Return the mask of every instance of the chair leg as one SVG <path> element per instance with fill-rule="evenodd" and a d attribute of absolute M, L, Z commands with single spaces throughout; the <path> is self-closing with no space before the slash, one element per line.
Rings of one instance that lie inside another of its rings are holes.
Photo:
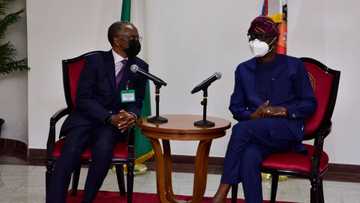
<path fill-rule="evenodd" d="M 320 179 L 318 178 L 313 178 L 309 181 L 311 181 L 310 198 L 310 202 L 313 203 L 319 203 L 320 201 L 320 190 L 319 192 L 320 184 Z"/>
<path fill-rule="evenodd" d="M 231 186 L 231 203 L 236 203 L 237 201 L 238 186 L 238 184 L 234 184 L 232 185 Z"/>
<path fill-rule="evenodd" d="M 133 188 L 134 174 L 134 163 L 132 162 L 128 162 L 127 165 L 127 171 L 128 169 L 127 174 L 127 201 L 128 203 L 132 203 Z"/>
<path fill-rule="evenodd" d="M 319 190 L 320 202 L 322 203 L 326 202 L 324 200 L 323 185 L 323 181 L 324 180 L 320 179 Z"/>
<path fill-rule="evenodd" d="M 271 197 L 270 201 L 271 203 L 275 203 L 276 201 L 276 197 L 278 185 L 279 175 L 277 174 L 271 174 L 272 176 L 271 192 Z"/>
<path fill-rule="evenodd" d="M 76 196 L 77 193 L 79 180 L 80 176 L 81 165 L 80 165 L 74 170 L 73 174 L 72 185 L 71 195 L 73 196 Z"/>
<path fill-rule="evenodd" d="M 56 161 L 50 160 L 52 161 L 48 160 L 47 163 L 46 169 L 47 167 L 46 174 L 46 178 L 45 176 L 46 180 L 45 179 L 46 183 L 46 193 L 45 200 L 47 195 L 48 196 L 49 195 L 50 181 L 54 170 L 55 162 Z"/>
<path fill-rule="evenodd" d="M 115 165 L 116 171 L 116 173 L 118 184 L 119 189 L 120 193 L 121 196 L 125 196 L 126 193 L 125 188 L 124 172 L 124 168 L 122 164 L 120 165 Z"/>

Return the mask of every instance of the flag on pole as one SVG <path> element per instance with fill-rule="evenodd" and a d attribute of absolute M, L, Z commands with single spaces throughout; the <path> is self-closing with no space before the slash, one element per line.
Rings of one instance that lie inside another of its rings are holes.
<path fill-rule="evenodd" d="M 277 49 L 277 53 L 284 54 L 286 54 L 287 48 L 286 50 L 287 42 L 287 0 L 264 0 L 262 7 L 262 15 L 271 17 L 277 24 L 278 22 L 279 33 L 279 37 Z"/>
<path fill-rule="evenodd" d="M 140 164 L 147 160 L 151 158 L 154 154 L 150 141 L 142 134 L 141 130 L 137 127 L 135 127 L 135 151 L 136 157 L 135 164 Z M 151 115 L 150 94 L 149 82 L 147 82 L 143 104 L 141 112 L 141 117 L 146 117 L 150 115 Z M 131 0 L 123 0 L 122 3 L 121 17 L 121 21 L 131 22 Z M 136 170 L 136 165 L 135 168 Z"/>

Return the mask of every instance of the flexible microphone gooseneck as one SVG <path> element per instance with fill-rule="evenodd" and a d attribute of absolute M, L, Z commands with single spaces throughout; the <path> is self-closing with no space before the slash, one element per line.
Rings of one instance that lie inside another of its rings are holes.
<path fill-rule="evenodd" d="M 214 74 L 205 80 L 195 87 L 193 89 L 191 92 L 191 94 L 193 94 L 201 90 L 203 90 L 207 88 L 211 83 L 221 78 L 222 74 L 219 72 L 215 72 Z"/>
<path fill-rule="evenodd" d="M 145 71 L 137 66 L 137 65 L 134 64 L 130 66 L 130 70 L 134 73 L 138 73 L 140 74 L 146 78 L 154 82 L 156 84 L 154 85 L 166 86 L 167 84 L 166 82 L 154 75 L 152 75 L 152 74 Z"/>

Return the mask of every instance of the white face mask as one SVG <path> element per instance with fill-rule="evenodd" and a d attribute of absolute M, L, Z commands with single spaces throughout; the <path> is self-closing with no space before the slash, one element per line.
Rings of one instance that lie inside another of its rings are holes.
<path fill-rule="evenodd" d="M 255 40 L 249 41 L 249 43 L 250 49 L 252 53 L 255 57 L 262 57 L 266 55 L 270 50 L 269 49 L 269 45 L 265 42 L 257 39 L 253 39 Z"/>

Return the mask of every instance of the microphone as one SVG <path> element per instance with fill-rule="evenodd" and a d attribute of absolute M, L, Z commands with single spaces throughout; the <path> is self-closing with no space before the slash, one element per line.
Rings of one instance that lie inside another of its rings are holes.
<path fill-rule="evenodd" d="M 201 90 L 203 90 L 207 88 L 211 83 L 221 78 L 222 74 L 219 72 L 215 72 L 214 74 L 205 80 L 195 87 L 193 89 L 191 92 L 191 94 L 193 94 Z"/>
<path fill-rule="evenodd" d="M 134 64 L 130 66 L 130 70 L 134 73 L 138 73 L 145 77 L 146 78 L 153 81 L 155 84 L 156 85 L 161 85 L 159 86 L 163 85 L 166 86 L 167 84 L 166 82 L 159 78 L 147 72 L 146 72 L 140 68 L 135 64 Z"/>

